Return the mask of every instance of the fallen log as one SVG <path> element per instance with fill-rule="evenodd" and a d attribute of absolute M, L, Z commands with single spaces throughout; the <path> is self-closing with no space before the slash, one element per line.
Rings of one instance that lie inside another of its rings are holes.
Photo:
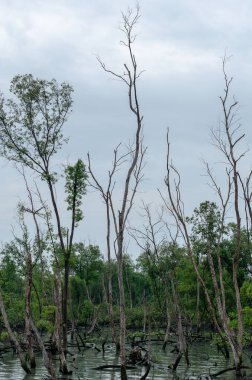
<path fill-rule="evenodd" d="M 220 371 L 214 374 L 211 374 L 212 377 L 217 377 L 227 372 L 233 371 L 237 370 L 236 369 L 235 365 L 234 367 L 231 367 Z M 240 369 L 251 369 L 251 367 L 247 366 L 241 366 Z"/>
<path fill-rule="evenodd" d="M 145 380 L 147 377 L 151 368 L 151 364 L 149 363 L 147 366 L 146 372 L 145 372 L 143 376 L 141 376 L 140 380 Z"/>
<path fill-rule="evenodd" d="M 121 365 L 103 365 L 99 366 L 91 369 L 94 370 L 98 370 L 113 369 L 121 369 Z M 136 366 L 129 366 L 127 364 L 125 368 L 130 370 L 131 369 L 136 369 Z"/>

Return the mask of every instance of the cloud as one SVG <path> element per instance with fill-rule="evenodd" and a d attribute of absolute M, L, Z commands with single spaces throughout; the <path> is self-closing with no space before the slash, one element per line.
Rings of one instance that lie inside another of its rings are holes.
<path fill-rule="evenodd" d="M 147 165 L 145 171 L 145 179 L 135 204 L 136 214 L 141 197 L 159 204 L 160 200 L 155 188 L 162 186 L 165 173 L 166 137 L 166 128 L 170 126 L 174 157 L 183 177 L 185 202 L 190 210 L 203 198 L 211 196 L 211 191 L 206 190 L 206 181 L 202 174 L 202 156 L 214 164 L 216 153 L 209 146 L 209 129 L 218 124 L 222 114 L 218 97 L 223 91 L 223 79 L 221 67 L 221 58 L 226 51 L 234 56 L 227 70 L 235 77 L 232 90 L 241 103 L 240 113 L 248 142 L 252 143 L 251 116 L 251 73 L 252 65 L 251 30 L 252 4 L 250 0 L 244 0 L 241 4 L 233 0 L 213 1 L 191 0 L 142 0 L 140 21 L 137 27 L 137 39 L 134 47 L 140 70 L 145 70 L 139 82 L 139 98 L 144 119 L 144 129 L 145 143 L 148 147 Z M 66 135 L 70 137 L 70 142 L 58 156 L 57 167 L 68 158 L 72 161 L 80 157 L 85 158 L 88 150 L 92 155 L 97 174 L 104 182 L 111 165 L 113 149 L 121 141 L 125 146 L 133 136 L 134 118 L 129 113 L 127 91 L 123 84 L 114 80 L 101 69 L 96 59 L 96 55 L 100 56 L 110 68 L 120 73 L 128 59 L 127 52 L 120 43 L 122 35 L 118 28 L 120 24 L 120 11 L 127 9 L 128 0 L 98 0 L 91 2 L 76 0 L 27 0 L 20 2 L 13 0 L 3 0 L 1 4 L 0 23 L 1 74 L 0 83 L 1 90 L 7 95 L 10 80 L 15 74 L 31 72 L 38 77 L 49 79 L 54 77 L 59 81 L 67 81 L 74 86 L 74 110 L 65 127 Z M 15 169 L 2 170 L 5 180 L 1 188 L 3 203 L 1 210 L 0 234 L 8 240 L 7 226 L 12 223 L 17 198 L 26 196 L 17 182 Z M 80 230 L 81 239 L 94 240 L 104 246 L 104 211 L 97 195 L 89 192 L 84 203 L 86 218 Z M 123 185 L 118 181 L 118 200 Z M 61 202 L 64 197 L 63 191 L 59 191 Z M 134 7 L 135 1 L 129 3 Z"/>

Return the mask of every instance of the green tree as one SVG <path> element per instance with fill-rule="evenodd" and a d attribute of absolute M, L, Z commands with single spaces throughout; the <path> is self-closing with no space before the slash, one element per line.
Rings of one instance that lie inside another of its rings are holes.
<path fill-rule="evenodd" d="M 71 95 L 73 88 L 64 82 L 59 86 L 55 80 L 48 81 L 34 78 L 30 73 L 26 75 L 18 75 L 14 77 L 11 83 L 10 90 L 17 100 L 9 99 L 6 102 L 2 94 L 0 100 L 0 121 L 1 153 L 8 159 L 29 167 L 34 170 L 50 183 L 55 179 L 54 173 L 50 172 L 50 159 L 61 147 L 65 140 L 62 131 L 62 127 L 66 120 L 71 109 L 72 103 Z"/>
<path fill-rule="evenodd" d="M 59 209 L 56 201 L 55 184 L 57 180 L 57 174 L 51 168 L 51 159 L 59 150 L 66 140 L 63 135 L 62 128 L 71 110 L 72 104 L 72 87 L 65 83 L 59 84 L 54 80 L 48 81 L 35 78 L 30 75 L 18 75 L 12 79 L 10 90 L 16 99 L 5 100 L 2 94 L 0 100 L 0 135 L 1 139 L 0 148 L 3 156 L 26 167 L 39 174 L 41 179 L 47 183 L 57 227 L 57 233 L 61 251 L 64 257 L 64 282 L 62 312 L 63 313 L 62 346 L 60 337 L 58 341 L 58 348 L 61 353 L 61 369 L 62 373 L 68 373 L 66 360 L 67 344 L 67 300 L 68 294 L 69 260 L 72 248 L 75 227 L 82 217 L 80 209 L 82 196 L 85 192 L 85 184 L 86 176 L 85 167 L 81 160 L 77 161 L 76 165 L 66 167 L 66 181 L 67 205 L 72 214 L 70 230 L 70 239 L 68 233 L 64 233 L 62 226 Z M 58 306 L 58 312 L 60 316 L 62 306 Z M 56 286 L 61 287 L 61 283 L 59 279 Z M 61 294 L 61 288 L 58 293 Z"/>

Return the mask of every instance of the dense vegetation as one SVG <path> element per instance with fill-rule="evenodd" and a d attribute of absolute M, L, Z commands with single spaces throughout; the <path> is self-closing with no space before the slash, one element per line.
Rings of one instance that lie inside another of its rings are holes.
<path fill-rule="evenodd" d="M 158 255 L 149 249 L 141 253 L 135 264 L 126 254 L 124 258 L 123 271 L 125 284 L 127 328 L 135 328 L 142 331 L 147 322 L 144 318 L 144 308 L 148 308 L 148 316 L 152 325 L 158 327 L 166 327 L 166 301 L 164 297 L 166 285 L 171 295 L 170 282 L 171 277 L 176 285 L 184 320 L 188 327 L 200 328 L 211 324 L 206 302 L 201 288 L 197 299 L 198 288 L 197 279 L 190 260 L 184 247 L 171 243 L 162 242 L 158 250 Z M 97 325 L 109 324 L 108 303 L 108 263 L 104 259 L 98 247 L 93 245 L 85 246 L 80 243 L 74 245 L 74 254 L 71 260 L 68 321 L 77 324 L 90 327 L 95 317 Z M 25 304 L 26 269 L 23 264 L 25 259 L 22 249 L 23 240 L 14 240 L 2 249 L 1 256 L 0 282 L 6 309 L 11 324 L 19 329 L 24 324 Z M 31 300 L 32 314 L 39 328 L 44 331 L 53 332 L 55 305 L 52 292 L 54 280 L 53 268 L 44 254 L 42 261 L 39 257 L 33 269 L 33 279 Z M 252 282 L 250 274 L 250 253 L 246 230 L 243 230 L 242 264 L 239 271 L 239 279 L 247 337 L 249 339 L 252 332 Z M 231 284 L 232 280 L 230 275 L 234 246 L 233 225 L 229 225 L 227 229 L 227 236 L 222 245 L 222 256 L 224 260 L 224 280 L 227 287 L 227 310 L 232 319 L 230 323 L 236 328 L 235 296 Z M 211 282 L 209 267 L 206 255 L 199 253 L 199 243 L 195 236 L 195 255 L 199 260 L 200 271 L 214 298 Z M 116 262 L 112 261 L 112 276 L 115 323 L 119 321 L 119 299 Z M 173 314 L 172 324 L 176 324 L 176 318 Z M 173 306 L 170 313 L 174 314 Z"/>

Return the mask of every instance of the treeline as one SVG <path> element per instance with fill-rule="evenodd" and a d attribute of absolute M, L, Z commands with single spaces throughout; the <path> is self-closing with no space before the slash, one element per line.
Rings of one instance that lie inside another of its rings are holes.
<path fill-rule="evenodd" d="M 151 323 L 153 330 L 167 328 L 167 307 L 169 311 L 171 326 L 176 330 L 176 313 L 174 300 L 172 294 L 172 284 L 176 289 L 176 296 L 180 303 L 180 308 L 184 323 L 195 332 L 212 326 L 212 322 L 202 287 L 199 284 L 186 248 L 173 242 L 167 242 L 162 239 L 155 250 L 147 244 L 146 250 L 142 252 L 135 262 L 128 255 L 124 255 L 123 268 L 123 275 L 125 287 L 127 328 L 145 332 L 147 324 Z M 74 244 L 70 267 L 68 311 L 68 323 L 69 329 L 78 325 L 90 328 L 94 322 L 98 325 L 110 325 L 109 306 L 109 264 L 103 257 L 97 245 Z M 14 329 L 22 330 L 24 326 L 26 280 L 27 276 L 25 262 L 26 258 L 22 246 L 26 243 L 21 237 L 5 245 L 1 252 L 0 283 L 6 310 L 10 322 Z M 56 309 L 53 289 L 55 280 L 53 265 L 48 255 L 44 254 L 34 260 L 31 296 L 31 308 L 33 317 L 39 329 L 43 332 L 52 333 L 54 329 L 55 315 Z M 246 335 L 248 342 L 252 331 L 252 311 L 251 248 L 248 241 L 247 231 L 243 228 L 241 256 L 238 278 L 242 301 Z M 235 247 L 234 224 L 225 226 L 226 236 L 221 245 L 221 254 L 223 261 L 224 280 L 226 289 L 226 295 L 227 310 L 233 329 L 237 328 L 237 318 L 235 304 L 235 296 L 232 284 L 232 258 Z M 206 250 L 200 235 L 194 234 L 194 254 L 198 262 L 199 271 L 209 290 L 212 299 L 215 298 Z M 110 264 L 112 271 L 112 278 L 114 321 L 118 326 L 119 320 L 119 298 L 117 264 L 114 259 Z M 218 217 L 216 204 L 205 202 L 200 207 L 214 208 L 215 213 L 214 217 Z M 1 339 L 6 339 L 6 334 L 2 327 Z M 194 229 L 203 227 L 194 221 Z M 57 258 L 62 262 L 60 251 Z M 213 246 L 217 241 L 212 241 Z"/>

